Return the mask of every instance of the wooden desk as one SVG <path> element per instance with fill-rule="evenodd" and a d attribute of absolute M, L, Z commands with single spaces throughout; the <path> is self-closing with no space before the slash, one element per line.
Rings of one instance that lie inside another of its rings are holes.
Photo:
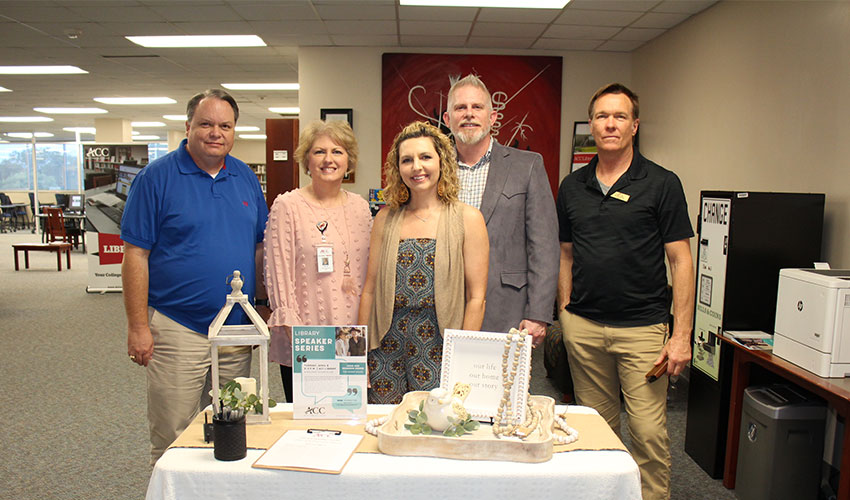
<path fill-rule="evenodd" d="M 735 487 L 744 389 L 749 385 L 751 366 L 755 364 L 823 398 L 845 420 L 845 431 L 842 440 L 841 462 L 838 495 L 838 499 L 850 499 L 850 434 L 847 429 L 850 424 L 850 378 L 823 378 L 769 352 L 747 349 L 728 339 L 721 337 L 723 341 L 734 346 L 730 408 L 723 481 L 724 486 L 731 489 Z"/>

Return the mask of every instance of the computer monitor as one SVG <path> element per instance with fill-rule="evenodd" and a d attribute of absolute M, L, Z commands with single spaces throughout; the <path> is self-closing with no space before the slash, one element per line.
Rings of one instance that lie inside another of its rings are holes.
<path fill-rule="evenodd" d="M 70 212 L 80 213 L 84 211 L 85 194 L 71 194 L 69 197 L 68 206 L 67 210 Z"/>

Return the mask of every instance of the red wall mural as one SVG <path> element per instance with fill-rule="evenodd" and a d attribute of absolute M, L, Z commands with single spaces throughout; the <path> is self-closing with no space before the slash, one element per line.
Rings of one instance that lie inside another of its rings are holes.
<path fill-rule="evenodd" d="M 426 120 L 441 128 L 448 135 L 450 131 L 442 119 L 447 103 L 447 96 L 450 85 L 449 77 L 463 77 L 470 73 L 478 75 L 490 89 L 497 118 L 491 134 L 502 144 L 521 149 L 539 152 L 543 157 L 550 184 L 555 194 L 558 185 L 560 138 L 562 62 L 561 57 L 481 55 L 428 54 L 384 53 L 383 57 L 382 102 L 382 162 L 386 157 L 395 135 L 406 125 L 415 120 Z"/>

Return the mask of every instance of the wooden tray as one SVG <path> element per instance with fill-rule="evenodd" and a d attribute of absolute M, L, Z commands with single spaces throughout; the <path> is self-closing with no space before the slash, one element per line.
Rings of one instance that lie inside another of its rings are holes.
<path fill-rule="evenodd" d="M 408 422 L 408 411 L 420 408 L 418 404 L 428 396 L 428 391 L 413 391 L 406 394 L 390 415 L 388 420 L 377 430 L 378 448 L 381 452 L 389 455 L 410 456 L 424 456 L 459 459 L 478 460 L 497 460 L 534 463 L 549 461 L 553 452 L 554 399 L 544 396 L 530 396 L 529 400 L 533 408 L 542 410 L 542 417 L 539 427 L 524 441 L 514 438 L 495 438 L 490 423 L 482 423 L 480 428 L 472 433 L 459 437 L 447 437 L 439 433 L 428 435 L 412 435 L 403 425 Z"/>

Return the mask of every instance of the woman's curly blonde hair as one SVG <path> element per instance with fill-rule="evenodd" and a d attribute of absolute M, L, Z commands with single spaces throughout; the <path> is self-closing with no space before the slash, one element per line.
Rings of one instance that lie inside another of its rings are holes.
<path fill-rule="evenodd" d="M 438 196 L 443 203 L 450 203 L 458 200 L 459 183 L 457 171 L 456 151 L 449 138 L 436 127 L 425 122 L 417 121 L 406 126 L 395 138 L 384 165 L 384 177 L 387 183 L 384 189 L 384 198 L 389 208 L 396 209 L 409 201 L 409 190 L 402 180 L 399 170 L 399 145 L 406 140 L 423 137 L 427 137 L 432 140 L 436 152 L 440 159 L 440 176 L 437 187 Z"/>

